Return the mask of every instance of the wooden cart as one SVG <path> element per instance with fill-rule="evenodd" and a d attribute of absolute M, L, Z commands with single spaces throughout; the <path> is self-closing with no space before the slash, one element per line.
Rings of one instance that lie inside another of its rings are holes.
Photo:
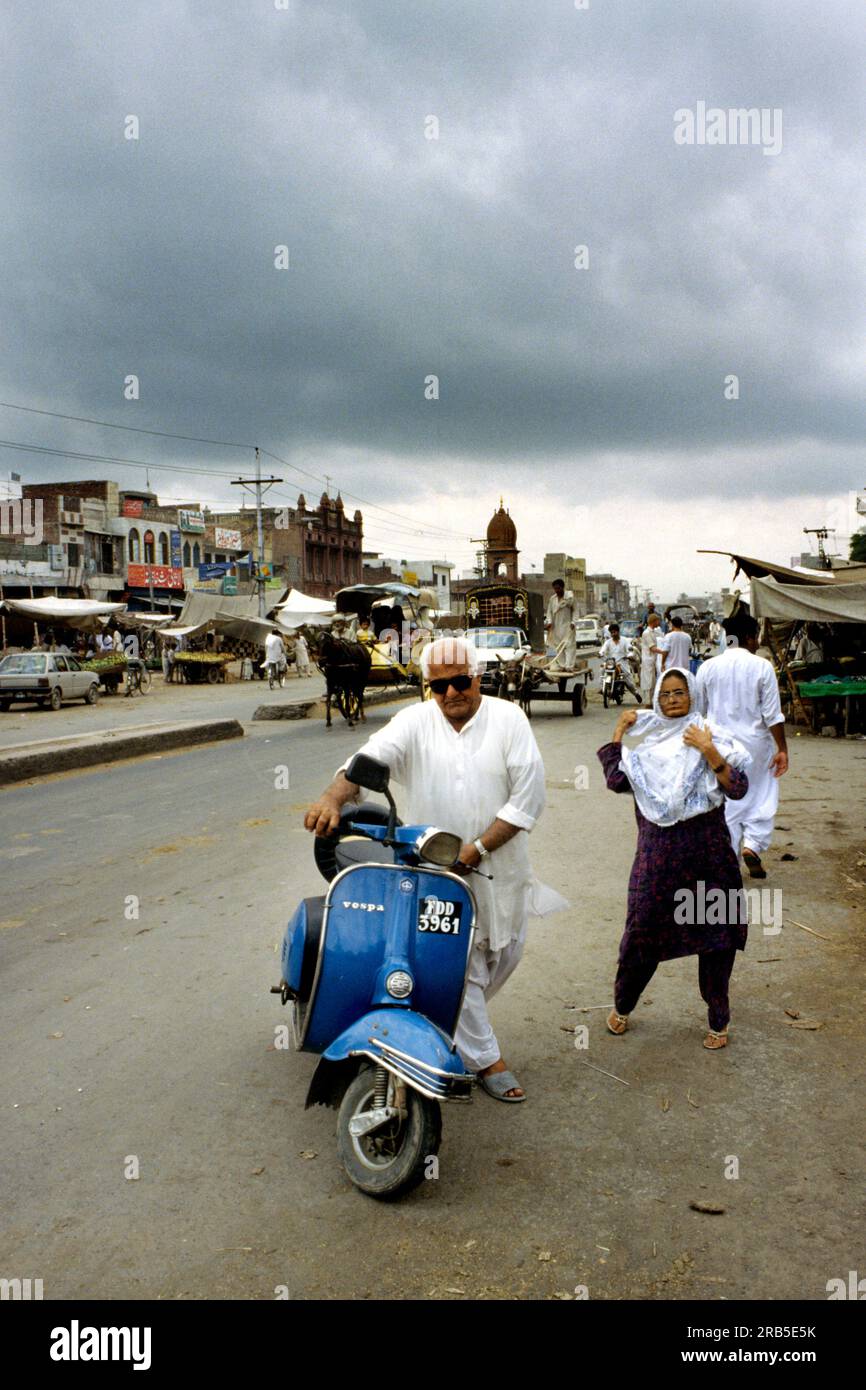
<path fill-rule="evenodd" d="M 523 671 L 518 690 L 519 703 L 528 718 L 532 718 L 532 703 L 539 701 L 570 701 L 572 717 L 583 716 L 588 704 L 587 683 L 592 677 L 588 662 L 579 659 L 574 667 L 567 670 L 550 669 L 543 659 L 528 657 L 523 664 Z"/>

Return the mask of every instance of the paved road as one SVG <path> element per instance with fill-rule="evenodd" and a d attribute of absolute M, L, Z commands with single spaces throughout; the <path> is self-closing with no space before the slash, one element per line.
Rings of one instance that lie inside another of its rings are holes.
<path fill-rule="evenodd" d="M 592 1298 L 825 1298 L 826 1280 L 864 1266 L 861 1122 L 863 932 L 853 906 L 864 898 L 840 876 L 862 877 L 853 845 L 863 826 L 863 745 L 797 742 L 769 884 L 784 885 L 786 909 L 821 938 L 791 926 L 769 941 L 756 929 L 734 974 L 734 1041 L 724 1054 L 705 1053 L 694 960 L 663 966 L 625 1039 L 603 1032 L 634 836 L 630 806 L 603 791 L 594 754 L 611 719 L 595 703 L 581 721 L 550 707 L 533 721 L 547 765 L 549 806 L 532 844 L 537 872 L 571 898 L 574 909 L 534 926 L 525 962 L 494 1006 L 494 1022 L 530 1101 L 508 1108 L 480 1095 L 471 1107 L 446 1108 L 440 1175 L 396 1207 L 382 1207 L 355 1193 L 335 1162 L 333 1112 L 302 1110 L 313 1059 L 273 1049 L 274 1027 L 287 1018 L 267 989 L 278 977 L 278 940 L 296 899 L 321 887 L 299 819 L 302 808 L 359 740 L 341 725 L 328 733 L 320 723 L 255 726 L 238 742 L 51 779 L 0 793 L 4 825 L 0 953 L 4 1007 L 0 1161 L 8 1201 L 0 1251 L 0 1276 L 42 1277 L 46 1297 L 269 1298 L 284 1284 L 292 1297 L 552 1297 L 586 1284 Z M 578 1053 L 568 1027 L 589 1024 L 590 1050 Z M 795 1030 L 785 1008 L 823 1023 L 819 1031 Z M 727 1212 L 713 1217 L 689 1209 L 690 1200 L 718 1202 Z M 590 790 L 574 791 L 574 766 L 589 768 Z M 289 767 L 290 789 L 277 790 L 275 767 Z M 723 1177 L 731 1155 L 739 1158 L 739 1179 Z M 137 1182 L 123 1176 L 132 1155 L 141 1167 Z M 789 840 L 799 861 L 778 861 Z M 394 707 L 370 711 L 371 729 Z"/>
<path fill-rule="evenodd" d="M 217 686 L 176 684 L 167 685 L 160 673 L 153 673 L 153 683 L 148 694 L 127 698 L 123 693 L 101 696 L 95 707 L 78 702 L 63 705 L 60 711 L 43 710 L 30 706 L 0 714 L 0 749 L 34 741 L 121 728 L 157 721 L 169 722 L 209 718 L 234 718 L 247 722 L 258 705 L 296 699 L 314 699 L 324 693 L 324 681 L 319 672 L 306 678 L 288 677 L 283 689 L 270 690 L 267 681 L 231 681 Z"/>

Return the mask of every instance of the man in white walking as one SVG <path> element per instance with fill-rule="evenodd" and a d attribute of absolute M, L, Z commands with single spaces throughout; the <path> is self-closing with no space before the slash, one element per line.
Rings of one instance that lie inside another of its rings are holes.
<path fill-rule="evenodd" d="M 454 1041 L 467 1069 L 475 1073 L 482 1087 L 496 1099 L 513 1103 L 525 1100 L 525 1092 L 505 1063 L 487 1014 L 487 1003 L 515 970 L 523 951 L 534 882 L 528 855 L 527 833 L 533 828 L 545 805 L 544 765 L 526 717 L 514 703 L 481 695 L 476 648 L 462 638 L 440 638 L 425 646 L 420 666 L 433 698 L 402 709 L 358 751 L 388 765 L 392 777 L 407 792 L 406 823 L 434 824 L 458 833 L 464 841 L 457 863 L 471 868 L 482 864 L 482 872 L 493 877 L 472 876 L 471 884 L 477 907 L 476 935 L 469 963 L 466 990 Z M 359 789 L 347 780 L 342 770 L 305 816 L 305 827 L 322 836 L 336 829 L 343 805 L 358 798 Z"/>
<path fill-rule="evenodd" d="M 722 654 L 703 662 L 696 677 L 698 701 L 711 726 L 722 726 L 744 745 L 753 760 L 747 770 L 750 789 L 740 801 L 726 799 L 725 810 L 734 850 L 741 853 L 752 878 L 766 878 L 760 855 L 769 848 L 779 799 L 779 778 L 788 770 L 788 753 L 777 678 L 771 663 L 755 654 L 758 644 L 758 623 L 748 616 L 724 625 L 736 641 Z"/>
<path fill-rule="evenodd" d="M 658 644 L 660 636 L 660 618 L 654 610 L 647 615 L 647 624 L 641 635 L 640 642 L 641 663 L 640 672 L 640 688 L 642 703 L 651 706 L 657 671 L 657 657 L 660 661 L 661 648 Z"/>

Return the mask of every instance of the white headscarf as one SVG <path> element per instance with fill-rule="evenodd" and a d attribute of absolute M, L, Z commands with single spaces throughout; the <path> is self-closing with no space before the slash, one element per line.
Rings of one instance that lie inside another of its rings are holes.
<path fill-rule="evenodd" d="M 708 721 L 697 712 L 695 680 L 690 672 L 680 667 L 669 667 L 657 683 L 653 699 L 653 713 L 641 710 L 627 734 L 632 737 L 644 737 L 638 748 L 622 748 L 620 768 L 629 779 L 637 805 L 644 817 L 659 826 L 670 826 L 708 811 L 724 802 L 724 793 L 701 751 L 683 743 L 683 734 L 690 725 L 708 729 Z M 690 709 L 686 716 L 670 718 L 662 714 L 659 699 L 662 680 L 674 672 L 684 680 L 689 691 Z M 721 755 L 732 767 L 742 769 L 750 763 L 750 757 L 743 745 L 722 730 L 712 729 L 713 742 Z"/>

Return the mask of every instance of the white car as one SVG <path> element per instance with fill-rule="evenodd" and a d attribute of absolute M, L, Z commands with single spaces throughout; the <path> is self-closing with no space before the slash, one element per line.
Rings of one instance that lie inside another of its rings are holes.
<path fill-rule="evenodd" d="M 601 631 L 596 620 L 589 618 L 577 618 L 575 622 L 575 638 L 577 647 L 588 646 L 600 646 L 602 639 Z"/>
<path fill-rule="evenodd" d="M 96 704 L 99 691 L 99 680 L 95 672 L 83 670 L 75 658 L 61 653 L 26 652 L 8 655 L 0 661 L 0 710 L 7 712 L 13 704 L 33 703 L 59 710 L 64 700 L 82 699 L 89 704 Z"/>
<path fill-rule="evenodd" d="M 525 633 L 519 627 L 500 627 L 468 628 L 464 637 L 475 646 L 478 652 L 479 671 L 481 675 L 481 689 L 485 691 L 490 688 L 497 689 L 500 675 L 500 662 L 516 662 L 532 650 Z"/>

